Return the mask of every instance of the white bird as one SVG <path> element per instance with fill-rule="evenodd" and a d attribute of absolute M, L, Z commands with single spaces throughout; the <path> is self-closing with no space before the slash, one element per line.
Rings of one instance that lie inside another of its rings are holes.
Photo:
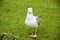
<path fill-rule="evenodd" d="M 35 30 L 34 34 L 30 35 L 33 37 L 37 37 L 36 32 L 37 34 L 37 28 L 40 23 L 40 16 L 33 16 L 33 12 L 32 8 L 28 8 L 27 15 L 25 20 L 25 24 L 30 27 L 35 28 Z"/>

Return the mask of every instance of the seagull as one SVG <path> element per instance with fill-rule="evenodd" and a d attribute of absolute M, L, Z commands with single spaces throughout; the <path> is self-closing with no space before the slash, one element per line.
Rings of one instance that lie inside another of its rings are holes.
<path fill-rule="evenodd" d="M 37 37 L 36 32 L 37 34 L 37 28 L 40 23 L 40 16 L 33 16 L 33 12 L 32 8 L 28 8 L 27 15 L 25 20 L 25 24 L 30 27 L 35 29 L 34 32 L 34 34 L 33 32 L 31 36 L 33 37 Z"/>

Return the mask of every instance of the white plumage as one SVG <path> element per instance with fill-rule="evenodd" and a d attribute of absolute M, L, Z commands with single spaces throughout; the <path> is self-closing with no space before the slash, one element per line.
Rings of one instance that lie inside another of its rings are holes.
<path fill-rule="evenodd" d="M 39 20 L 40 20 L 39 16 L 33 16 L 33 12 L 32 8 L 28 8 L 27 15 L 25 21 L 25 23 L 27 26 L 35 28 L 35 35 L 34 36 L 36 37 L 37 28 L 39 24 Z"/>

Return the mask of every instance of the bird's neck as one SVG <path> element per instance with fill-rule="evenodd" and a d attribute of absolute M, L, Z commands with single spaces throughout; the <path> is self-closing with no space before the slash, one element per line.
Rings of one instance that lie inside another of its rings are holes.
<path fill-rule="evenodd" d="M 27 15 L 27 16 L 32 17 L 33 15 L 33 13 L 29 14 L 28 12 Z"/>

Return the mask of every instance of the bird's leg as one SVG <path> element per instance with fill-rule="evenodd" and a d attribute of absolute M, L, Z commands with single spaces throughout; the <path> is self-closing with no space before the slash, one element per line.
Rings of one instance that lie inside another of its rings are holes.
<path fill-rule="evenodd" d="M 33 36 L 34 29 L 32 28 L 30 28 L 30 33 L 31 35 L 29 36 Z"/>
<path fill-rule="evenodd" d="M 35 27 L 35 36 L 37 32 L 37 27 Z"/>
<path fill-rule="evenodd" d="M 37 34 L 37 27 L 35 27 L 35 31 L 33 37 L 37 37 L 36 32 Z"/>

